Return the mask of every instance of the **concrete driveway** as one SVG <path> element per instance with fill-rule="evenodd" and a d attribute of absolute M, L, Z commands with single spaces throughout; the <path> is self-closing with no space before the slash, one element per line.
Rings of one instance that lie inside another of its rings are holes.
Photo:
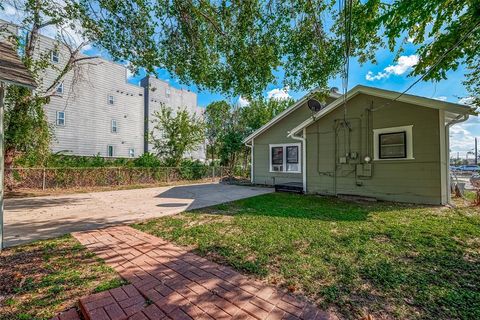
<path fill-rule="evenodd" d="M 5 246 L 12 246 L 35 240 L 50 238 L 75 231 L 95 229 L 111 225 L 121 224 L 178 213 L 184 211 L 218 204 L 272 192 L 274 189 L 243 186 L 226 185 L 215 183 L 201 184 L 141 189 L 101 192 L 74 194 L 54 196 L 5 199 Z"/>

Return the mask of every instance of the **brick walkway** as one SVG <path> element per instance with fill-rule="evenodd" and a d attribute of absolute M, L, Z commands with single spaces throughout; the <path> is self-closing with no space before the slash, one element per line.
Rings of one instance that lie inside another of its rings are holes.
<path fill-rule="evenodd" d="M 80 299 L 80 308 L 85 318 L 99 320 L 142 319 L 262 319 L 334 319 L 333 315 L 319 310 L 314 306 L 272 287 L 244 276 L 230 268 L 216 264 L 161 239 L 126 226 L 121 226 L 98 230 L 76 233 L 72 234 L 82 243 L 113 267 L 123 278 L 129 281 L 129 285 L 96 294 Z"/>

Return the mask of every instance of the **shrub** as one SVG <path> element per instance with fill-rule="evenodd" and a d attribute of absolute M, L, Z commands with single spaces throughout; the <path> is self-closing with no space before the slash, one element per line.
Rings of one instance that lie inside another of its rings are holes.
<path fill-rule="evenodd" d="M 158 167 L 162 166 L 162 163 L 159 158 L 154 155 L 150 153 L 144 153 L 139 157 L 134 160 L 133 161 L 133 165 L 136 167 Z"/>
<path fill-rule="evenodd" d="M 188 180 L 195 180 L 203 178 L 206 174 L 208 170 L 208 166 L 197 160 L 193 161 L 194 160 L 182 160 L 182 161 L 179 168 L 180 172 L 181 179 Z"/>

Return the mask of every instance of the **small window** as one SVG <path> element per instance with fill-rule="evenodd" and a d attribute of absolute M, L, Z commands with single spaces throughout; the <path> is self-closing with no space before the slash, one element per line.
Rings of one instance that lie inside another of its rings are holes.
<path fill-rule="evenodd" d="M 285 172 L 298 173 L 301 171 L 300 162 L 300 144 L 287 144 L 283 145 L 270 145 L 271 158 L 270 169 L 271 172 Z"/>
<path fill-rule="evenodd" d="M 63 82 L 59 84 L 56 89 L 56 93 L 59 94 L 63 94 L 64 90 L 64 87 Z"/>
<path fill-rule="evenodd" d="M 283 171 L 283 147 L 272 147 L 272 171 Z"/>
<path fill-rule="evenodd" d="M 59 61 L 59 54 L 57 50 L 55 50 L 51 52 L 51 61 L 54 63 L 58 63 Z"/>
<path fill-rule="evenodd" d="M 109 105 L 113 105 L 114 103 L 114 97 L 113 95 L 109 95 L 108 98 L 108 103 Z"/>
<path fill-rule="evenodd" d="M 107 156 L 109 157 L 113 157 L 114 155 L 114 146 L 110 145 L 107 148 Z"/>
<path fill-rule="evenodd" d="M 166 88 L 166 96 L 167 98 L 170 97 L 171 93 L 171 89 L 170 88 Z"/>
<path fill-rule="evenodd" d="M 396 132 L 390 133 L 379 134 L 379 159 L 392 159 L 405 158 L 407 157 L 406 142 L 406 132 Z"/>
<path fill-rule="evenodd" d="M 118 132 L 117 121 L 115 120 L 111 120 L 111 131 L 112 133 L 116 133 Z"/>
<path fill-rule="evenodd" d="M 299 171 L 299 165 L 298 146 L 287 146 L 286 149 L 286 160 L 287 165 L 286 170 L 289 171 Z"/>
<path fill-rule="evenodd" d="M 129 156 L 130 158 L 134 158 L 135 156 L 135 150 L 132 148 L 130 148 L 129 151 Z"/>
<path fill-rule="evenodd" d="M 56 114 L 56 125 L 60 126 L 64 126 L 65 124 L 65 112 L 63 111 L 57 111 Z"/>

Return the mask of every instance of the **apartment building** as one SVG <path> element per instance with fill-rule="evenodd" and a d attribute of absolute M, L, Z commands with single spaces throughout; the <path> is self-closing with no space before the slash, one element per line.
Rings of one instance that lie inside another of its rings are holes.
<path fill-rule="evenodd" d="M 65 154 L 87 156 L 98 155 L 106 157 L 114 157 L 131 158 L 140 156 L 145 152 L 154 152 L 147 136 L 152 129 L 152 114 L 163 106 L 177 110 L 181 108 L 196 114 L 202 114 L 197 105 L 197 95 L 189 90 L 174 88 L 167 82 L 148 75 L 141 80 L 139 85 L 128 83 L 126 66 L 98 57 L 83 61 L 81 66 L 67 73 L 60 84 L 54 89 L 55 93 L 45 107 L 46 114 L 52 129 L 53 137 L 51 145 L 52 152 Z M 37 55 L 49 53 L 49 58 L 54 67 L 46 70 L 39 81 L 39 89 L 43 91 L 50 87 L 71 56 L 67 47 L 48 37 L 41 35 L 37 43 Z M 186 155 L 186 157 L 205 160 L 205 146 L 199 146 L 198 150 Z"/>

